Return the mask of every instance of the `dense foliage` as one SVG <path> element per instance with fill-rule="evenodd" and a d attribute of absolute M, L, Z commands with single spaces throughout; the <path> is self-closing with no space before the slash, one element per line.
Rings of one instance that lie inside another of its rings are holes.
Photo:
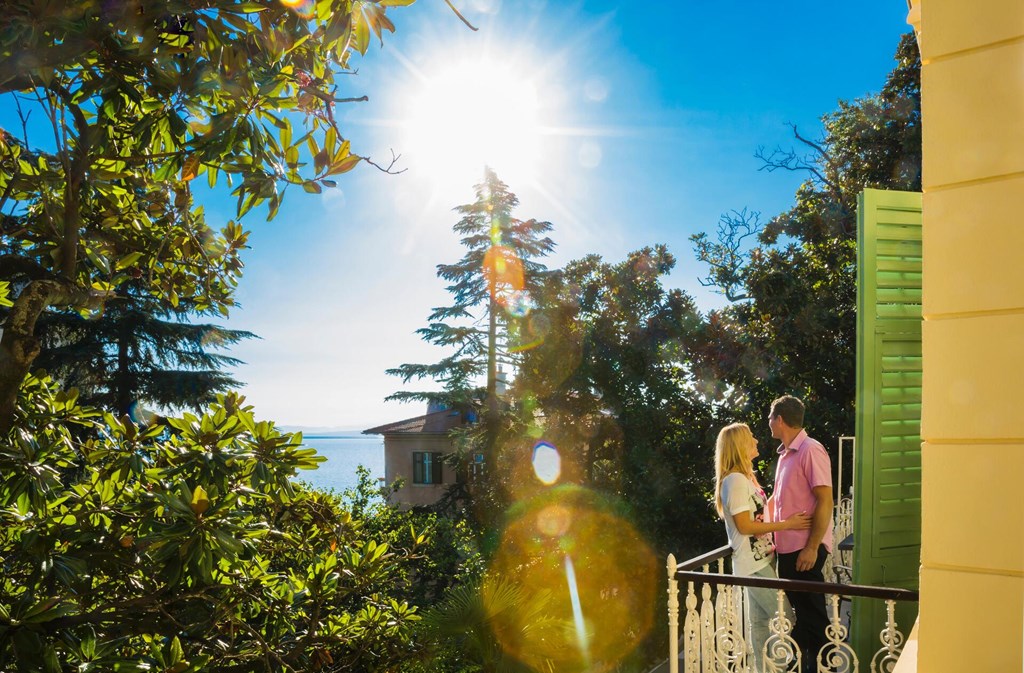
<path fill-rule="evenodd" d="M 207 670 L 214 661 L 219 671 L 282 670 L 386 670 L 410 654 L 408 635 L 416 608 L 392 596 L 393 587 L 408 572 L 424 534 L 411 529 L 401 549 L 392 548 L 373 535 L 332 496 L 304 489 L 293 481 L 298 470 L 313 468 L 322 459 L 300 445 L 301 436 L 278 433 L 270 423 L 257 421 L 239 396 L 227 396 L 202 416 L 185 415 L 145 429 L 78 407 L 74 394 L 58 392 L 48 380 L 29 379 L 23 387 L 17 412 L 17 429 L 0 444 L 0 559 L 0 668 L 7 670 Z"/>
<path fill-rule="evenodd" d="M 400 509 L 388 504 L 388 498 L 399 487 L 398 483 L 382 488 L 376 487 L 367 467 L 359 466 L 357 470 L 357 486 L 344 492 L 342 496 L 343 505 L 353 517 L 364 522 L 364 530 L 375 539 L 383 542 L 396 549 L 404 549 L 414 542 L 416 547 L 415 563 L 395 570 L 396 583 L 392 594 L 417 606 L 429 606 L 440 602 L 452 587 L 477 581 L 483 573 L 483 560 L 476 542 L 477 535 L 465 520 L 440 515 L 422 508 Z"/>
<path fill-rule="evenodd" d="M 316 193 L 366 158 L 355 153 L 335 120 L 334 104 L 344 102 L 341 73 L 350 72 L 351 55 L 366 52 L 373 37 L 395 28 L 385 13 L 388 6 L 410 4 L 413 0 L 311 0 L 294 9 L 276 0 L 210 0 L 200 3 L 149 0 L 58 3 L 10 0 L 0 17 L 0 96 L 23 117 L 22 129 L 0 129 L 0 281 L 14 281 L 17 291 L 0 340 L 0 432 L 10 428 L 18 388 L 40 349 L 33 332 L 37 318 L 49 305 L 94 311 L 125 281 L 135 280 L 172 303 L 191 298 L 198 310 L 227 312 L 241 268 L 240 254 L 248 235 L 237 221 L 211 226 L 193 195 L 191 180 L 204 177 L 211 186 L 223 179 L 233 188 L 239 217 L 263 202 L 273 218 L 289 185 Z"/>
<path fill-rule="evenodd" d="M 840 436 L 853 434 L 856 344 L 856 206 L 858 194 L 865 188 L 919 191 L 921 187 L 920 59 L 915 38 L 905 34 L 896 50 L 896 65 L 879 94 L 839 104 L 839 109 L 823 116 L 823 139 L 812 142 L 793 130 L 805 156 L 795 151 L 760 152 L 766 170 L 801 170 L 809 176 L 796 192 L 795 206 L 760 226 L 752 214 L 743 212 L 724 218 L 717 242 L 702 234 L 695 237 L 697 257 L 711 266 L 707 281 L 738 301 L 708 315 L 708 334 L 698 356 L 697 380 L 739 419 L 763 429 L 764 415 L 772 399 L 786 393 L 801 396 L 808 405 L 807 426 L 829 448 L 836 447 Z M 755 236 L 757 244 L 746 251 L 735 244 Z"/>
<path fill-rule="evenodd" d="M 510 425 L 510 434 L 520 433 L 518 443 L 510 435 L 507 450 L 510 455 L 523 456 L 522 445 L 541 439 L 555 445 L 561 457 L 563 478 L 621 498 L 631 506 L 642 531 L 660 549 L 699 551 L 710 543 L 718 529 L 710 525 L 706 495 L 710 480 L 710 435 L 714 420 L 704 395 L 692 385 L 692 357 L 705 335 L 693 300 L 681 290 L 666 290 L 662 281 L 676 263 L 663 245 L 632 252 L 621 263 L 608 263 L 594 255 L 572 262 L 549 276 L 538 298 L 537 309 L 529 318 L 527 327 L 537 335 L 537 343 L 524 352 L 513 394 L 519 402 L 517 423 Z M 510 481 L 522 477 L 515 470 L 498 469 Z"/>

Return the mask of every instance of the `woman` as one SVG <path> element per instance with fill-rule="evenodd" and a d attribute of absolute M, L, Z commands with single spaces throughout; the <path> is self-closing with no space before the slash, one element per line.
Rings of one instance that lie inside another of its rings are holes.
<path fill-rule="evenodd" d="M 776 578 L 773 532 L 778 530 L 810 528 L 812 518 L 804 512 L 795 514 L 786 520 L 777 522 L 765 521 L 765 495 L 754 474 L 753 461 L 758 454 L 757 441 L 745 423 L 734 423 L 723 428 L 718 435 L 715 454 L 716 472 L 715 507 L 725 522 L 729 543 L 732 549 L 733 574 Z M 764 644 L 769 634 L 768 622 L 775 615 L 777 604 L 777 593 L 772 589 L 746 588 L 747 642 L 753 653 L 755 670 L 761 671 L 761 657 Z M 791 619 L 792 614 L 787 603 L 786 610 Z"/>

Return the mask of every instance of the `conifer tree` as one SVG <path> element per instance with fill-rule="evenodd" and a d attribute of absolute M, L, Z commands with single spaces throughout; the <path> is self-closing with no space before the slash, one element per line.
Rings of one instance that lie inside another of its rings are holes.
<path fill-rule="evenodd" d="M 101 315 L 89 320 L 74 312 L 48 312 L 41 317 L 38 327 L 42 350 L 35 363 L 68 388 L 77 388 L 84 403 L 130 416 L 135 406 L 168 410 L 191 409 L 197 411 L 215 401 L 218 394 L 240 387 L 240 382 L 222 370 L 240 364 L 240 360 L 214 351 L 255 336 L 252 332 L 227 329 L 216 325 L 191 323 L 190 318 L 201 314 L 186 301 L 175 309 L 138 289 L 122 287 L 117 298 L 108 301 Z"/>
<path fill-rule="evenodd" d="M 553 228 L 549 222 L 516 219 L 512 214 L 519 200 L 490 168 L 485 168 L 484 180 L 475 186 L 476 201 L 454 208 L 462 217 L 453 227 L 467 251 L 457 263 L 437 265 L 437 275 L 449 283 L 447 289 L 454 297 L 452 305 L 434 308 L 425 327 L 417 330 L 424 340 L 451 350 L 447 356 L 432 364 L 405 364 L 386 371 L 407 383 L 414 380 L 432 380 L 442 385 L 441 391 L 401 391 L 389 396 L 389 400 L 440 402 L 451 407 L 469 409 L 487 398 L 490 411 L 495 411 L 496 368 L 499 363 L 514 367 L 517 361 L 515 349 L 519 339 L 519 320 L 527 311 L 547 268 L 536 260 L 549 254 L 556 244 L 545 234 Z M 482 390 L 477 381 L 485 374 L 487 386 Z"/>
<path fill-rule="evenodd" d="M 512 214 L 519 200 L 490 168 L 485 168 L 483 181 L 475 186 L 476 201 L 454 208 L 463 217 L 453 226 L 467 252 L 455 264 L 439 264 L 436 274 L 450 284 L 446 287 L 455 299 L 451 305 L 434 308 L 425 327 L 417 330 L 424 340 L 449 350 L 449 354 L 434 364 L 403 364 L 386 372 L 401 377 L 404 382 L 429 380 L 442 385 L 440 390 L 395 392 L 387 400 L 424 401 L 475 414 L 483 411 L 483 423 L 455 433 L 457 449 L 452 459 L 458 476 L 457 483 L 436 506 L 442 510 L 472 497 L 467 488 L 469 455 L 482 454 L 486 463 L 496 460 L 494 447 L 499 433 L 502 411 L 497 392 L 497 367 L 499 362 L 515 368 L 522 340 L 520 326 L 547 271 L 545 266 L 536 260 L 551 253 L 555 243 L 545 234 L 552 229 L 550 222 L 517 219 Z M 485 500 L 491 489 L 484 487 L 488 477 L 484 471 L 478 492 Z M 480 387 L 479 378 L 486 375 L 486 386 Z"/>

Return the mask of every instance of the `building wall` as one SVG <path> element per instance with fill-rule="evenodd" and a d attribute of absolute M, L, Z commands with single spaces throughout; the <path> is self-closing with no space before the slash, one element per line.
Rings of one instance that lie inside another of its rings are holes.
<path fill-rule="evenodd" d="M 923 388 L 922 423 L 923 502 L 918 671 L 1021 671 L 1024 624 L 1024 334 L 1024 52 L 1024 1 L 1012 0 L 925 0 L 921 3 L 922 91 L 924 147 Z"/>
<path fill-rule="evenodd" d="M 384 436 L 385 460 L 385 480 L 389 485 L 399 478 L 404 479 L 405 485 L 392 496 L 392 503 L 402 506 L 428 505 L 437 501 L 448 487 L 455 483 L 455 470 L 448 465 L 444 465 L 442 471 L 443 484 L 413 484 L 413 451 L 450 453 L 452 449 L 449 438 L 443 434 L 396 434 Z"/>

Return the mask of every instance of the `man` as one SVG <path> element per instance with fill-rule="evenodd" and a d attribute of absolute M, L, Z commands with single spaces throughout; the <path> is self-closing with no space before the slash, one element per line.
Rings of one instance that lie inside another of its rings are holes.
<path fill-rule="evenodd" d="M 811 529 L 776 531 L 775 536 L 779 578 L 823 582 L 823 566 L 833 544 L 832 527 L 833 496 L 830 458 L 821 443 L 809 437 L 803 428 L 804 406 L 800 399 L 788 395 L 776 399 L 772 404 L 768 420 L 773 437 L 781 441 L 773 495 L 768 502 L 768 509 L 773 521 L 782 521 L 796 513 L 805 512 L 812 514 Z M 793 637 L 801 650 L 804 670 L 815 670 L 818 653 L 827 641 L 825 631 L 828 624 L 824 594 L 800 592 L 786 592 L 796 615 Z"/>

